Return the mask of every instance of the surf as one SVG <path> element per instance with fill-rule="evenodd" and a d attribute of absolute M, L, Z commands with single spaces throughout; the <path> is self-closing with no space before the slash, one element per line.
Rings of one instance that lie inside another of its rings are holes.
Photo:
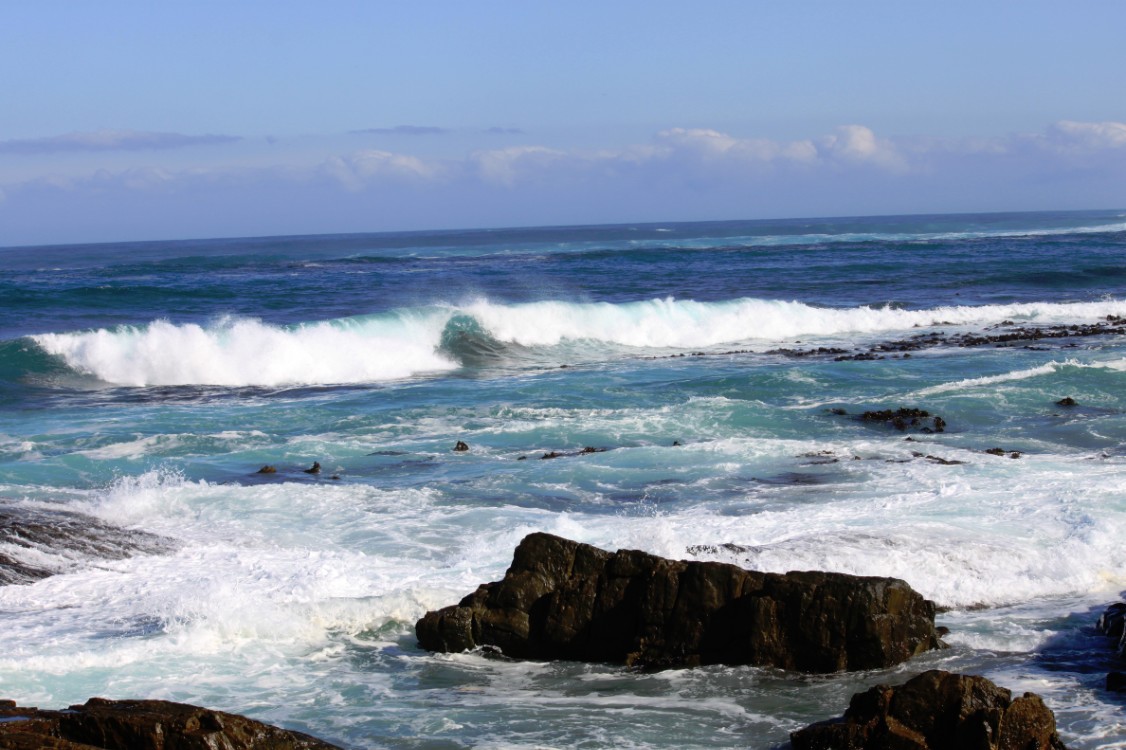
<path fill-rule="evenodd" d="M 1027 324 L 1060 324 L 1126 314 L 1126 301 L 1113 299 L 1079 303 L 1033 303 L 905 309 L 893 306 L 840 308 L 820 307 L 801 302 L 746 298 L 717 302 L 705 302 L 668 297 L 622 303 L 550 300 L 513 304 L 480 299 L 461 304 L 398 309 L 386 313 L 281 326 L 249 318 L 224 317 L 208 324 L 156 320 L 141 326 L 120 326 L 80 332 L 39 334 L 0 346 L 0 372 L 10 379 L 22 371 L 39 376 L 58 375 L 62 368 L 112 385 L 137 387 L 196 385 L 235 387 L 379 383 L 420 376 L 439 376 L 466 367 L 483 367 L 518 361 L 551 365 L 575 350 L 551 358 L 551 348 L 585 345 L 581 358 L 610 360 L 649 352 L 678 351 L 742 344 L 759 347 L 800 338 L 845 338 L 936 327 L 981 328 L 1007 319 Z"/>

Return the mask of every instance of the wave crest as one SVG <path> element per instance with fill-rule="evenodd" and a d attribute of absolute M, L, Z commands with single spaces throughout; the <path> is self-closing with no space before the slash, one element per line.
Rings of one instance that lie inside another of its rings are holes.
<path fill-rule="evenodd" d="M 280 327 L 249 319 L 227 318 L 208 326 L 157 320 L 145 326 L 127 326 L 86 332 L 41 334 L 30 338 L 37 346 L 73 369 L 112 384 L 132 386 L 182 385 L 271 386 L 379 382 L 527 358 L 538 349 L 550 360 L 549 348 L 574 343 L 594 345 L 594 357 L 607 359 L 644 350 L 692 349 L 734 344 L 767 345 L 797 338 L 849 338 L 940 325 L 980 327 L 1006 319 L 1035 324 L 1087 321 L 1111 315 L 1126 315 L 1126 301 L 1111 300 L 1083 303 L 1033 303 L 905 310 L 890 307 L 822 308 L 801 303 L 747 298 L 718 302 L 702 302 L 667 298 L 625 303 L 547 301 L 505 305 L 481 299 L 464 305 L 405 309 L 382 314 Z"/>

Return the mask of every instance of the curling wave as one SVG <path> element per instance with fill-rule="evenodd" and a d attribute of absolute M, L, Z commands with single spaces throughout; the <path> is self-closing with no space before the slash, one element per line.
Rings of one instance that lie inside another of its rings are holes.
<path fill-rule="evenodd" d="M 540 348 L 583 342 L 602 347 L 606 358 L 627 350 L 703 348 L 745 342 L 766 344 L 801 337 L 850 337 L 939 325 L 978 328 L 1006 319 L 1033 324 L 1089 321 L 1109 315 L 1126 315 L 1126 301 L 1111 300 L 1083 303 L 1033 303 L 906 310 L 889 307 L 823 308 L 800 303 L 747 298 L 720 302 L 700 302 L 667 298 L 618 304 L 547 301 L 512 305 L 480 300 L 460 306 L 437 306 L 283 327 L 248 319 L 227 318 L 207 326 L 156 321 L 141 327 L 128 326 L 84 332 L 42 334 L 30 338 L 39 348 L 76 370 L 112 384 L 135 386 L 172 385 L 266 386 L 376 382 L 478 366 Z"/>

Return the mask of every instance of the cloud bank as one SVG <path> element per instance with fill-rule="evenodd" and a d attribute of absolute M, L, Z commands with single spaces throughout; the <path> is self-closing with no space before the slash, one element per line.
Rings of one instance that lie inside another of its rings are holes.
<path fill-rule="evenodd" d="M 49 174 L 0 186 L 6 197 L 0 212 L 11 229 L 0 238 L 0 246 L 54 240 L 42 227 L 58 227 L 46 217 L 68 216 L 66 242 L 103 239 L 87 227 L 125 238 L 369 231 L 459 227 L 805 216 L 1102 208 L 1126 207 L 1126 123 L 1060 121 L 1040 131 L 984 138 L 891 137 L 859 124 L 843 125 L 821 136 L 788 140 L 739 136 L 705 128 L 669 128 L 643 143 L 594 149 L 561 148 L 544 145 L 485 147 L 451 158 L 369 148 L 249 167 L 213 161 L 188 169 L 157 166 L 113 169 L 63 177 Z M 150 149 L 228 141 L 226 136 L 195 137 L 115 131 L 21 142 L 21 148 Z"/>

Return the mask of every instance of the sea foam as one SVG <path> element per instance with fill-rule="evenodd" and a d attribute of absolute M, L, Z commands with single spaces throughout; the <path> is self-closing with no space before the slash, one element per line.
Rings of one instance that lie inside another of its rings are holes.
<path fill-rule="evenodd" d="M 479 335 L 502 345 L 549 347 L 576 341 L 629 349 L 686 349 L 743 343 L 762 345 L 802 337 L 839 337 L 872 335 L 940 325 L 979 327 L 1006 319 L 1035 324 L 1073 322 L 1126 314 L 1126 301 L 1112 300 L 1084 303 L 1034 303 L 976 306 L 951 306 L 914 310 L 886 307 L 824 308 L 798 302 L 747 298 L 717 302 L 665 298 L 626 303 L 545 301 L 506 305 L 479 299 L 466 304 L 404 309 L 385 314 L 307 323 L 286 328 L 250 319 L 225 318 L 209 325 L 158 320 L 146 325 L 32 336 L 32 340 L 47 353 L 63 360 L 69 367 L 115 385 L 138 386 L 202 385 L 229 386 L 268 386 L 378 382 L 452 370 L 461 365 L 457 352 L 445 349 L 450 330 L 463 330 L 466 316 L 476 323 Z"/>

